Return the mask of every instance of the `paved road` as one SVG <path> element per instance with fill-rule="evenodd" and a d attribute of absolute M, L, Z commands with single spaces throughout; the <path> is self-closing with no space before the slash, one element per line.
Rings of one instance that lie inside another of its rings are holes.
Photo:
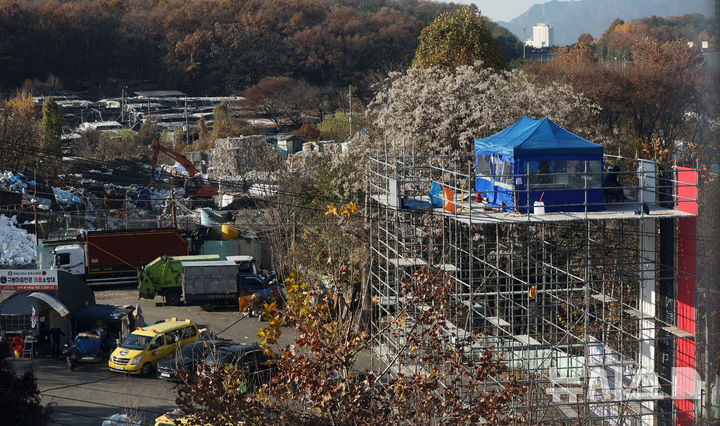
<path fill-rule="evenodd" d="M 154 418 L 175 408 L 173 387 L 171 383 L 153 378 L 131 377 L 108 371 L 106 363 L 86 364 L 73 373 L 65 368 L 63 359 L 37 359 L 32 361 L 26 360 L 16 360 L 15 364 L 17 369 L 25 369 L 32 366 L 37 378 L 43 404 L 51 404 L 53 409 L 51 424 L 81 426 L 100 425 L 104 419 L 113 414 L 126 412 L 138 415 L 145 424 L 153 424 Z"/>
<path fill-rule="evenodd" d="M 33 369 L 37 377 L 43 404 L 51 403 L 53 407 L 52 424 L 80 426 L 100 425 L 106 416 L 129 411 L 140 416 L 145 424 L 153 424 L 154 418 L 175 408 L 173 384 L 154 378 L 127 376 L 109 371 L 106 362 L 95 364 L 85 364 L 74 373 L 67 370 L 62 359 L 45 358 L 30 360 L 26 359 L 14 360 L 17 370 Z M 241 342 L 251 343 L 257 341 L 257 331 L 266 324 L 254 318 L 243 318 L 237 311 L 228 308 L 221 311 L 205 312 L 196 306 L 164 307 L 159 300 L 139 300 L 146 322 L 151 323 L 161 319 L 176 317 L 180 319 L 190 318 L 197 324 L 203 324 L 216 333 L 222 331 L 221 336 Z M 96 290 L 96 302 L 121 305 L 138 303 L 136 289 Z M 284 345 L 290 342 L 294 333 L 287 328 L 280 343 Z"/>

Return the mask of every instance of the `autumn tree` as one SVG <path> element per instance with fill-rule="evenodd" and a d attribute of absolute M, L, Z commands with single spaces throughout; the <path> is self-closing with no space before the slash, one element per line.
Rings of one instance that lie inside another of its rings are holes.
<path fill-rule="evenodd" d="M 548 87 L 562 82 L 571 86 L 576 91 L 591 100 L 599 107 L 593 123 L 598 133 L 604 134 L 609 139 L 607 147 L 616 152 L 617 144 L 621 143 L 617 137 L 611 137 L 613 130 L 622 126 L 621 119 L 623 115 L 621 105 L 627 101 L 627 94 L 631 89 L 626 79 L 618 77 L 618 66 L 611 64 L 600 64 L 591 47 L 583 43 L 579 43 L 570 48 L 565 47 L 558 49 L 555 57 L 550 63 L 530 63 L 522 69 L 532 76 L 535 84 L 541 87 Z"/>
<path fill-rule="evenodd" d="M 613 142 L 612 150 L 620 149 L 624 155 L 633 155 L 641 150 L 646 156 L 668 162 L 676 154 L 675 141 L 680 137 L 694 144 L 709 126 L 708 117 L 702 117 L 696 114 L 703 94 L 714 92 L 711 84 L 707 84 L 700 51 L 697 47 L 691 47 L 682 41 L 663 42 L 647 37 L 631 45 L 625 64 L 599 62 L 590 46 L 580 43 L 570 49 L 560 49 L 554 60 L 546 64 L 536 64 L 526 67 L 527 72 L 534 75 L 537 82 L 543 86 L 555 85 L 559 81 L 565 82 L 600 106 L 597 123 L 602 130 Z"/>
<path fill-rule="evenodd" d="M 316 90 L 306 82 L 298 81 L 288 77 L 267 77 L 245 91 L 247 106 L 254 109 L 274 122 L 278 128 L 289 122 L 291 125 L 299 127 L 302 123 L 303 114 L 310 110 L 315 104 Z"/>
<path fill-rule="evenodd" d="M 198 120 L 197 124 L 189 133 L 197 135 L 197 140 L 189 145 L 180 147 L 186 150 L 207 150 L 215 147 L 215 142 L 217 139 L 247 135 L 252 133 L 251 128 L 245 120 L 234 116 L 229 103 L 224 101 L 213 107 L 213 124 L 211 129 L 203 119 Z"/>
<path fill-rule="evenodd" d="M 651 40 L 646 40 L 633 46 L 633 61 L 626 66 L 625 75 L 633 90 L 628 99 L 625 112 L 630 125 L 630 134 L 641 143 L 646 154 L 650 156 L 656 155 L 665 161 L 671 160 L 675 150 L 675 141 L 682 132 L 687 113 L 695 109 L 698 95 L 696 86 L 700 73 L 699 67 L 703 59 L 699 49 L 690 47 L 682 41 L 663 43 Z"/>
<path fill-rule="evenodd" d="M 498 69 L 502 69 L 506 64 L 499 45 L 493 38 L 476 6 L 470 5 L 462 8 L 453 13 L 447 12 L 440 16 L 421 32 L 414 62 L 424 68 L 435 67 L 441 67 L 451 71 L 461 65 L 474 65 L 478 61 L 482 61 L 483 66 Z"/>
<path fill-rule="evenodd" d="M 40 152 L 41 136 L 37 120 L 33 101 L 27 92 L 20 92 L 6 100 L 0 99 L 0 169 L 13 170 L 22 170 L 26 168 L 34 168 L 46 155 Z"/>
<path fill-rule="evenodd" d="M 309 123 L 305 123 L 298 129 L 292 132 L 302 137 L 307 141 L 317 141 L 320 137 L 320 133 L 318 129 L 315 125 Z"/>
<path fill-rule="evenodd" d="M 592 43 L 594 39 L 592 35 L 588 33 L 582 33 L 578 38 L 577 43 L 580 44 L 584 44 L 588 45 Z"/>
<path fill-rule="evenodd" d="M 687 14 L 682 16 L 666 18 L 654 16 L 632 20 L 627 22 L 617 19 L 611 24 L 601 37 L 594 41 L 598 47 L 600 57 L 605 60 L 630 60 L 629 56 L 632 46 L 646 39 L 656 40 L 661 44 L 669 42 L 684 40 L 689 41 L 713 41 L 717 32 L 717 27 L 713 22 L 713 18 L 704 16 L 700 14 Z"/>
<path fill-rule="evenodd" d="M 525 115 L 535 118 L 547 117 L 578 134 L 592 139 L 594 135 L 592 120 L 596 113 L 594 104 L 567 85 L 555 84 L 545 87 L 535 84 L 529 74 L 519 70 L 497 72 L 481 66 L 460 65 L 453 73 L 440 68 L 412 68 L 403 73 L 392 73 L 369 106 L 375 130 L 388 141 L 388 145 L 394 150 L 401 150 L 403 145 L 421 155 L 468 154 L 472 152 L 472 141 L 498 132 Z"/>
<path fill-rule="evenodd" d="M 233 116 L 230 106 L 227 102 L 222 102 L 213 108 L 213 116 L 214 122 L 212 130 L 209 134 L 209 136 L 213 141 L 220 138 L 239 136 L 249 133 L 245 122 Z"/>
<path fill-rule="evenodd" d="M 37 96 L 38 95 L 42 95 L 53 94 L 62 89 L 62 83 L 58 77 L 50 73 L 44 82 L 37 79 L 26 79 L 23 84 L 22 89 Z"/>
<path fill-rule="evenodd" d="M 93 157 L 105 161 L 112 161 L 119 158 L 123 159 L 138 158 L 143 152 L 150 153 L 146 146 L 139 145 L 133 132 L 125 129 L 114 132 L 104 132 L 99 135 L 99 140 L 95 149 L 95 153 Z"/>
<path fill-rule="evenodd" d="M 137 143 L 142 146 L 149 147 L 153 139 L 160 139 L 162 133 L 162 129 L 154 119 L 151 117 L 145 121 L 137 133 L 135 138 Z"/>
<path fill-rule="evenodd" d="M 334 140 L 338 142 L 342 142 L 350 136 L 350 130 L 349 113 L 341 111 L 336 111 L 334 114 L 326 115 L 321 122 L 317 126 L 320 133 L 320 137 L 324 140 Z M 355 132 L 361 130 L 365 125 L 365 117 L 361 114 L 353 114 L 353 129 Z"/>
<path fill-rule="evenodd" d="M 267 352 L 276 354 L 277 373 L 272 382 L 251 393 L 248 388 L 248 380 L 241 370 L 230 368 L 207 374 L 194 383 L 179 387 L 177 403 L 198 424 L 205 422 L 237 423 L 241 421 L 282 424 L 368 424 L 376 422 L 422 424 L 435 422 L 446 424 L 489 422 L 495 424 L 522 422 L 524 413 L 511 409 L 513 403 L 522 398 L 525 390 L 508 371 L 508 365 L 488 350 L 473 361 L 466 356 L 466 348 L 478 337 L 471 334 L 448 336 L 445 330 L 452 298 L 453 285 L 442 273 L 419 270 L 400 283 L 398 311 L 382 330 L 358 331 L 349 326 L 352 320 L 351 301 L 336 293 L 349 270 L 342 264 L 332 272 L 327 288 L 297 272 L 286 280 L 287 298 L 283 311 L 271 304 L 264 310 L 269 323 L 258 335 Z M 357 371 L 357 355 L 373 346 L 377 332 L 391 332 L 401 329 L 407 346 L 377 371 Z M 290 323 L 297 333 L 294 345 L 276 346 L 284 322 Z M 402 365 L 416 365 L 424 368 L 402 369 Z M 344 206 L 337 206 L 339 216 Z M 493 379 L 506 384 L 497 385 Z"/>

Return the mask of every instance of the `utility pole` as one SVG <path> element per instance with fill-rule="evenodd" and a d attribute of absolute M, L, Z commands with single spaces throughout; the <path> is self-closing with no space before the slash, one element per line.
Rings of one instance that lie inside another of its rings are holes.
<path fill-rule="evenodd" d="M 126 191 L 125 196 L 124 202 L 125 212 L 125 228 L 127 231 L 128 227 L 128 217 L 129 213 L 128 204 L 128 195 Z"/>
<path fill-rule="evenodd" d="M 125 88 L 121 89 L 121 100 L 120 104 L 121 110 L 120 122 L 123 123 L 124 121 L 124 100 Z"/>
<path fill-rule="evenodd" d="M 125 99 L 127 86 L 124 86 L 121 93 L 121 121 L 124 125 L 125 121 Z"/>
<path fill-rule="evenodd" d="M 34 179 L 33 177 L 35 183 L 34 188 L 34 193 L 33 198 L 34 196 L 33 205 L 34 220 L 35 234 L 35 238 L 36 246 L 39 245 L 38 231 L 39 227 L 37 215 L 37 170 L 38 164 L 36 161 L 36 166 L 34 172 Z"/>
<path fill-rule="evenodd" d="M 350 84 L 348 93 L 349 99 L 349 129 L 350 137 L 352 137 L 352 125 L 353 121 L 352 114 L 352 87 Z"/>
<path fill-rule="evenodd" d="M 710 300 L 710 267 L 708 262 L 705 268 L 705 329 L 705 402 L 707 417 L 706 421 L 708 424 L 713 421 L 711 386 L 711 377 L 714 377 L 711 373 L 711 363 L 710 358 L 712 353 L 711 350 L 711 339 L 710 335 L 711 331 L 710 313 L 711 315 Z"/>
<path fill-rule="evenodd" d="M 186 144 L 189 144 L 189 126 L 188 119 L 187 100 L 187 96 L 185 96 L 185 112 L 184 110 L 185 116 L 185 132 Z"/>
<path fill-rule="evenodd" d="M 171 182 L 170 188 L 171 206 L 172 218 L 173 222 L 173 227 L 177 228 L 176 219 L 176 211 L 174 199 L 174 186 Z"/>
<path fill-rule="evenodd" d="M 523 31 L 523 59 L 527 58 L 526 57 L 526 29 L 524 26 Z"/>

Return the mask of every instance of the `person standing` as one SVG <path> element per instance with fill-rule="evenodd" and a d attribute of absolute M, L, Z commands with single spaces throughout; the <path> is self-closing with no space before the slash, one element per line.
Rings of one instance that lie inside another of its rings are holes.
<path fill-rule="evenodd" d="M 51 343 L 51 349 L 53 354 L 58 355 L 62 353 L 60 349 L 60 336 L 65 336 L 64 332 L 56 326 L 52 327 L 49 332 Z"/>

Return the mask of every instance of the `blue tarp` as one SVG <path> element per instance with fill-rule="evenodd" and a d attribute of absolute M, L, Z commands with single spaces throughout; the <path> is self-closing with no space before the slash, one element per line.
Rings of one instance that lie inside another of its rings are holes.
<path fill-rule="evenodd" d="M 441 186 L 437 182 L 433 181 L 430 189 L 429 196 L 432 207 L 441 208 L 443 207 L 443 200 L 440 195 L 442 191 Z"/>
<path fill-rule="evenodd" d="M 603 147 L 573 134 L 546 118 L 537 120 L 524 116 L 511 126 L 492 136 L 475 141 L 475 152 L 490 152 L 513 157 L 526 156 L 565 155 L 581 155 L 586 156 L 603 155 Z"/>
<path fill-rule="evenodd" d="M 524 213 L 532 209 L 534 203 L 542 198 L 547 211 L 578 211 L 603 209 L 602 171 L 603 147 L 579 137 L 557 125 L 547 118 L 536 120 L 523 116 L 519 121 L 495 135 L 475 141 L 476 173 L 475 190 L 488 200 L 489 205 L 508 210 L 515 208 Z"/>
<path fill-rule="evenodd" d="M 77 345 L 79 351 L 83 356 L 96 355 L 99 351 L 102 343 L 102 339 L 98 336 L 97 338 L 77 336 L 73 342 L 74 345 Z"/>

